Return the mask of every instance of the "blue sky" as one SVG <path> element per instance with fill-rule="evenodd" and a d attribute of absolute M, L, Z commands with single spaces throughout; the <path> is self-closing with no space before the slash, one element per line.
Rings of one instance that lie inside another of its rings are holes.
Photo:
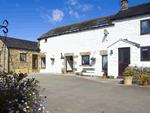
<path fill-rule="evenodd" d="M 54 28 L 63 26 L 88 20 L 101 17 L 110 15 L 115 14 L 121 9 L 121 6 L 119 6 L 119 0 L 0 0 L 0 25 L 4 25 L 3 22 L 6 19 L 9 23 L 8 27 L 9 31 L 7 35 L 9 37 L 28 40 L 37 42 L 37 38 L 50 30 Z M 149 0 L 129 0 L 129 7 L 132 6 L 144 3 L 149 2 Z M 0 28 L 0 35 L 4 36 L 4 34 Z"/>

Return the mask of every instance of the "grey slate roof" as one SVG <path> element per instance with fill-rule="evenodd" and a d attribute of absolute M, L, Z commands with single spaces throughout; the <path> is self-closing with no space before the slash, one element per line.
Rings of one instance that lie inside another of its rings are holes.
<path fill-rule="evenodd" d="M 113 25 L 109 20 L 115 16 L 116 15 L 111 15 L 103 17 L 102 17 L 90 20 L 85 21 L 78 23 L 68 25 L 60 27 L 55 28 L 49 31 L 43 35 L 38 38 L 39 41 L 40 39 L 50 37 L 64 34 L 68 34 L 68 33 L 81 31 L 89 29 L 96 28 L 104 26 Z M 97 25 L 97 23 L 103 21 L 105 21 L 108 20 L 108 22 L 102 25 Z M 75 28 L 73 27 L 79 27 L 78 29 L 70 31 L 71 28 Z M 51 36 L 50 33 L 54 32 L 52 31 L 55 31 Z"/>
<path fill-rule="evenodd" d="M 144 14 L 148 14 L 149 13 L 150 15 L 150 2 L 146 2 L 148 3 L 144 3 L 139 5 L 129 7 L 127 10 L 123 10 L 118 12 L 114 17 L 113 19 L 110 20 L 115 20 L 129 17 L 140 15 Z"/>
<path fill-rule="evenodd" d="M 5 37 L 1 36 L 0 35 L 0 40 L 4 42 L 3 43 L 5 42 L 5 45 L 9 48 L 13 48 L 20 49 L 30 50 L 39 51 L 40 49 L 38 47 L 38 42 L 29 41 L 25 40 L 18 39 L 7 37 L 6 36 L 6 41 L 5 41 Z"/>

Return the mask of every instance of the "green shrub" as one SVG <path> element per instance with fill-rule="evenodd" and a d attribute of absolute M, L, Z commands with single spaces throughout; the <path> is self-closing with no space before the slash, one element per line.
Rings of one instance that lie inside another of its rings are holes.
<path fill-rule="evenodd" d="M 129 70 L 130 71 L 125 71 L 123 72 L 123 76 L 134 76 L 135 74 L 135 73 Z"/>

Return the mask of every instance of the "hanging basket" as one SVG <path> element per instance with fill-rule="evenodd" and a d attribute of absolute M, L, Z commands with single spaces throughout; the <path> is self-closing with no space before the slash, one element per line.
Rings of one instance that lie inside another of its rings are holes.
<path fill-rule="evenodd" d="M 52 58 L 50 59 L 53 61 L 56 59 Z"/>
<path fill-rule="evenodd" d="M 97 59 L 93 57 L 92 56 L 91 60 L 94 61 Z"/>

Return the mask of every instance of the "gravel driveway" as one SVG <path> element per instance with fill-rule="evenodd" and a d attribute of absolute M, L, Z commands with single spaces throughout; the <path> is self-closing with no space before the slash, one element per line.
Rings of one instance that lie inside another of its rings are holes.
<path fill-rule="evenodd" d="M 31 77 L 35 77 L 36 79 L 40 81 L 41 86 L 46 88 L 46 90 L 42 94 L 47 96 L 46 110 L 47 110 L 51 113 L 150 113 L 150 87 L 141 87 L 129 86 L 113 84 L 109 83 L 101 82 L 103 80 L 97 81 L 96 81 L 73 75 L 66 75 L 52 74 L 49 73 L 45 74 L 32 74 L 28 76 Z"/>

